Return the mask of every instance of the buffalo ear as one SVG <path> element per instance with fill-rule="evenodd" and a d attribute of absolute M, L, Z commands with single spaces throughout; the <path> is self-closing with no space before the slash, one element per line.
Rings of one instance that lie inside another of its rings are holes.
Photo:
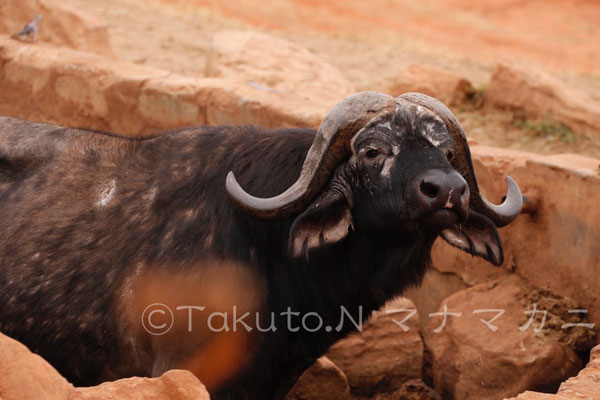
<path fill-rule="evenodd" d="M 441 234 L 442 238 L 452 245 L 472 255 L 481 257 L 496 266 L 502 265 L 504 259 L 502 242 L 500 238 L 496 227 L 490 219 L 470 209 L 467 221 L 463 224 L 444 230 Z"/>
<path fill-rule="evenodd" d="M 353 220 L 350 203 L 345 195 L 337 191 L 333 192 L 326 191 L 321 195 L 301 214 L 294 221 L 290 231 L 288 246 L 291 257 L 298 257 L 303 255 L 307 257 L 310 250 L 337 243 L 346 237 L 352 227 Z"/>

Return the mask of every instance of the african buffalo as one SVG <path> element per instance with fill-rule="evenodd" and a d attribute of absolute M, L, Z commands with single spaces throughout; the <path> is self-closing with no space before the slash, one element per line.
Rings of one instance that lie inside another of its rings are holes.
<path fill-rule="evenodd" d="M 0 125 L 0 330 L 44 357 L 75 385 L 87 385 L 131 375 L 156 376 L 167 370 L 188 365 L 184 361 L 191 347 L 172 340 L 166 344 L 140 328 L 140 314 L 132 311 L 138 280 L 152 268 L 165 276 L 197 272 L 210 258 L 234 263 L 253 276 L 245 281 L 260 298 L 261 325 L 274 316 L 275 330 L 254 331 L 246 346 L 247 358 L 242 367 L 220 384 L 209 388 L 214 399 L 281 399 L 305 370 L 335 342 L 358 328 L 353 322 L 365 318 L 408 287 L 420 284 L 430 262 L 430 250 L 438 235 L 460 249 L 500 266 L 503 261 L 503 247 L 496 228 L 511 223 L 521 211 L 522 196 L 516 183 L 507 176 L 508 193 L 501 206 L 489 203 L 479 191 L 465 134 L 453 114 L 443 104 L 430 97 L 412 92 L 395 98 L 375 92 L 361 92 L 342 101 L 330 111 L 317 131 L 306 129 L 264 130 L 256 127 L 208 126 L 181 129 L 146 138 L 133 138 L 1 117 Z M 316 312 L 323 321 L 323 330 L 290 330 L 288 309 L 303 315 Z M 339 324 L 342 307 L 349 323 Z"/>

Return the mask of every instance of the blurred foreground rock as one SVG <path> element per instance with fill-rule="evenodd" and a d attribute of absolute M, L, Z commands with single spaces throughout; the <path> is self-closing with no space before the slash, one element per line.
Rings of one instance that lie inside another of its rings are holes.
<path fill-rule="evenodd" d="M 498 108 L 515 112 L 529 119 L 561 123 L 575 132 L 582 133 L 600 133 L 600 104 L 581 92 L 574 90 L 561 81 L 540 71 L 533 71 L 511 65 L 499 64 L 493 72 L 490 84 L 485 91 L 484 98 L 485 104 Z"/>
<path fill-rule="evenodd" d="M 347 379 L 343 372 L 331 361 L 327 357 L 323 356 L 316 361 L 310 368 L 303 373 L 294 386 L 284 399 L 287 400 L 346 400 L 350 399 L 350 391 Z"/>
<path fill-rule="evenodd" d="M 147 400 L 151 399 L 172 400 L 210 400 L 209 395 L 205 388 L 191 372 L 182 370 L 172 370 L 165 373 L 160 378 L 130 378 L 104 383 L 94 387 L 84 388 L 75 388 L 69 400 L 104 400 L 108 399 L 131 400 Z"/>
<path fill-rule="evenodd" d="M 407 380 L 422 378 L 423 362 L 423 344 L 417 327 L 418 321 L 418 315 L 414 315 L 404 324 L 409 331 L 404 331 L 395 321 L 402 323 L 405 318 L 409 316 L 411 311 L 416 313 L 416 308 L 410 300 L 404 298 L 400 298 L 387 304 L 382 310 L 375 312 L 370 320 L 363 325 L 362 332 L 353 334 L 331 347 L 326 355 L 346 374 L 353 395 L 369 397 L 377 393 L 391 393 L 401 388 Z"/>
<path fill-rule="evenodd" d="M 517 394 L 527 389 L 548 390 L 556 389 L 562 381 L 576 374 L 583 365 L 576 351 L 585 346 L 592 347 L 594 338 L 591 330 L 582 327 L 562 329 L 562 324 L 581 322 L 580 316 L 568 312 L 572 309 L 578 309 L 577 304 L 568 299 L 563 299 L 544 290 L 532 289 L 517 277 L 512 277 L 481 284 L 454 294 L 443 302 L 448 313 L 461 313 L 460 317 L 449 314 L 444 327 L 442 315 L 434 317 L 424 331 L 425 342 L 433 360 L 432 368 L 435 389 L 443 398 L 464 399 L 496 399 Z M 535 306 L 540 310 L 548 311 L 545 320 L 541 312 L 535 315 L 535 319 L 528 324 L 532 315 L 524 313 Z"/>
<path fill-rule="evenodd" d="M 447 105 L 454 105 L 461 104 L 467 101 L 475 94 L 475 90 L 471 83 L 465 78 L 442 69 L 427 65 L 421 64 L 414 64 L 409 66 L 399 74 L 385 90 L 389 94 L 393 96 L 398 96 L 403 93 L 408 92 L 419 92 L 436 98 Z"/>
<path fill-rule="evenodd" d="M 570 379 L 561 384 L 557 394 L 550 394 L 527 391 L 509 400 L 583 400 L 596 400 L 600 399 L 600 345 L 591 350 L 590 361 L 587 365 L 577 376 Z"/>
<path fill-rule="evenodd" d="M 130 378 L 102 384 L 94 387 L 84 388 L 75 388 L 68 382 L 49 364 L 39 356 L 30 352 L 24 345 L 0 333 L 0 399 L 5 400 L 23 400 L 27 399 L 44 400 L 104 400 L 108 399 L 131 400 L 147 400 L 151 399 L 172 400 L 209 400 L 209 395 L 205 388 L 191 372 L 180 370 L 169 371 L 159 378 Z"/>
<path fill-rule="evenodd" d="M 4 400 L 21 400 L 25 399 L 48 400 L 69 399 L 73 388 L 53 367 L 39 356 L 30 352 L 24 345 L 0 333 L 0 397 Z"/>
<path fill-rule="evenodd" d="M 206 72 L 207 77 L 225 78 L 240 80 L 260 90 L 277 93 L 288 93 L 320 106 L 328 110 L 341 100 L 355 92 L 354 87 L 344 78 L 339 70 L 306 49 L 293 43 L 264 33 L 229 31 L 224 31 L 215 35 L 208 53 Z"/>
<path fill-rule="evenodd" d="M 84 51 L 96 53 L 111 58 L 116 58 L 111 46 L 106 23 L 96 17 L 81 11 L 69 7 L 58 0 L 1 0 L 0 5 L 0 34 L 10 35 L 19 31 L 39 13 L 42 17 L 38 41 L 50 43 L 57 46 L 62 46 Z"/>

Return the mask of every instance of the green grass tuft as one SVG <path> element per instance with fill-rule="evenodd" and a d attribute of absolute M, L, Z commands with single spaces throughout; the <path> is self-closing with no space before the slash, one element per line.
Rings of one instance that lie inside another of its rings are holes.
<path fill-rule="evenodd" d="M 548 119 L 542 120 L 524 120 L 516 123 L 517 126 L 532 133 L 536 136 L 540 137 L 544 137 L 551 141 L 558 140 L 565 143 L 572 144 L 576 142 L 577 136 L 570 128 L 561 123 Z"/>

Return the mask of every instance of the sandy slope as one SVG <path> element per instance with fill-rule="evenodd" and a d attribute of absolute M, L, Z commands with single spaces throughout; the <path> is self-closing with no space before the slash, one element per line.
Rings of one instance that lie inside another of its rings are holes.
<path fill-rule="evenodd" d="M 225 29 L 265 30 L 303 45 L 338 67 L 359 90 L 381 90 L 392 77 L 409 64 L 419 62 L 433 64 L 466 76 L 481 88 L 486 84 L 493 66 L 500 60 L 516 60 L 533 68 L 545 69 L 600 101 L 600 54 L 597 50 L 600 39 L 600 3 L 592 0 L 418 0 L 174 0 L 62 0 L 66 3 L 102 17 L 107 21 L 115 51 L 120 59 L 155 66 L 193 76 L 203 76 L 206 50 L 213 33 Z M 543 152 L 571 151 L 600 157 L 600 139 L 581 136 L 572 144 L 516 128 L 508 115 L 457 110 L 470 136 L 483 143 Z"/>

